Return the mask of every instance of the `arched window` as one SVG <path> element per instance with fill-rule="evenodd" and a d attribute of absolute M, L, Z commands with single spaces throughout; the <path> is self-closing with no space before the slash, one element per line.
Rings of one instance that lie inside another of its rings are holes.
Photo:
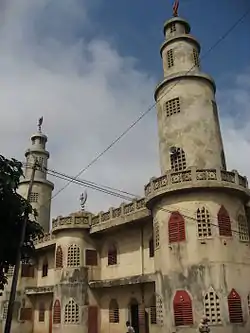
<path fill-rule="evenodd" d="M 117 299 L 112 299 L 109 304 L 109 322 L 112 323 L 119 323 L 119 306 L 116 300 Z"/>
<path fill-rule="evenodd" d="M 176 172 L 185 170 L 187 166 L 186 161 L 185 152 L 180 148 L 174 148 L 173 152 L 170 153 L 170 155 L 171 169 Z"/>
<path fill-rule="evenodd" d="M 175 326 L 185 326 L 192 325 L 193 323 L 193 319 L 192 304 L 191 299 L 189 295 L 185 290 L 181 290 L 176 292 L 173 303 L 174 310 L 174 314 Z"/>
<path fill-rule="evenodd" d="M 63 266 L 63 252 L 61 246 L 59 246 L 61 245 L 57 246 L 56 251 L 56 259 L 55 257 L 56 264 L 56 268 L 62 268 Z"/>
<path fill-rule="evenodd" d="M 108 265 L 116 265 L 117 263 L 117 249 L 115 245 L 113 244 L 109 246 L 108 251 Z"/>
<path fill-rule="evenodd" d="M 39 322 L 44 322 L 45 320 L 45 306 L 44 302 L 40 302 L 39 305 Z"/>
<path fill-rule="evenodd" d="M 154 294 L 152 298 L 151 297 L 150 308 L 150 323 L 152 324 L 156 324 L 157 322 L 156 304 L 156 298 Z"/>
<path fill-rule="evenodd" d="M 229 215 L 227 211 L 224 206 L 221 206 L 217 216 L 218 220 L 219 234 L 221 236 L 230 237 L 232 236 L 231 223 Z"/>
<path fill-rule="evenodd" d="M 238 224 L 239 240 L 243 242 L 248 242 L 249 240 L 249 230 L 247 220 L 244 215 L 240 214 L 238 217 Z"/>
<path fill-rule="evenodd" d="M 61 301 L 57 300 L 54 302 L 53 311 L 53 323 L 56 324 L 60 324 L 61 322 L 61 307 L 60 302 Z"/>
<path fill-rule="evenodd" d="M 247 297 L 248 310 L 249 316 L 250 314 L 250 295 L 249 293 Z"/>
<path fill-rule="evenodd" d="M 48 275 L 48 261 L 46 257 L 43 262 L 42 269 L 42 277 L 44 277 Z"/>
<path fill-rule="evenodd" d="M 80 319 L 79 312 L 79 307 L 77 303 L 72 299 L 65 305 L 64 319 L 64 323 L 67 324 L 78 324 L 79 322 L 79 317 Z"/>
<path fill-rule="evenodd" d="M 197 225 L 198 237 L 200 238 L 204 238 L 211 237 L 212 235 L 212 233 L 211 224 L 209 211 L 204 207 L 200 208 L 198 208 L 196 213 Z"/>
<path fill-rule="evenodd" d="M 78 245 L 74 244 L 71 244 L 68 249 L 67 264 L 68 267 L 76 267 L 80 266 L 80 247 Z"/>
<path fill-rule="evenodd" d="M 185 222 L 183 217 L 180 213 L 176 211 L 177 212 L 172 212 L 168 223 L 168 229 L 169 243 L 179 242 L 187 240 L 186 239 L 185 226 Z"/>
<path fill-rule="evenodd" d="M 206 294 L 204 298 L 204 313 L 206 316 L 208 320 L 210 325 L 219 324 L 221 324 L 221 318 L 220 301 L 218 296 L 214 290 L 212 289 L 214 288 L 210 288 L 208 292 Z"/>
<path fill-rule="evenodd" d="M 241 299 L 239 295 L 235 290 L 236 289 L 232 289 L 232 290 L 228 296 L 228 305 L 229 317 L 230 323 L 243 323 L 243 313 L 242 308 Z"/>
<path fill-rule="evenodd" d="M 154 241 L 152 236 L 149 240 L 149 256 L 150 258 L 154 257 Z"/>

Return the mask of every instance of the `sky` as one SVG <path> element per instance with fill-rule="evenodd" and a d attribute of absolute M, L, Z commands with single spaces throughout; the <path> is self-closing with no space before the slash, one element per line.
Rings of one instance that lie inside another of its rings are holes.
<path fill-rule="evenodd" d="M 0 8 L 0 150 L 3 155 L 24 161 L 24 151 L 28 148 L 30 135 L 36 131 L 37 119 L 44 116 L 43 130 L 49 138 L 47 148 L 50 152 L 49 168 L 74 176 L 87 165 L 148 108 L 154 103 L 153 94 L 155 86 L 163 77 L 162 65 L 159 50 L 164 38 L 162 29 L 164 22 L 171 17 L 172 0 L 125 0 L 1 0 Z M 202 48 L 202 70 L 213 76 L 217 85 L 217 96 L 228 169 L 238 169 L 241 174 L 250 176 L 250 48 L 249 37 L 250 15 L 207 55 L 206 51 L 245 13 L 250 0 L 180 0 L 180 15 L 189 21 L 194 36 L 200 41 Z M 157 124 L 155 108 L 83 174 L 81 178 L 143 196 L 144 186 L 151 177 L 160 175 L 158 151 Z M 71 184 L 52 199 L 52 218 L 80 210 L 79 197 L 85 188 Z M 118 206 L 123 200 L 88 189 L 86 209 L 95 213 L 108 210 L 110 206 Z M 48 178 L 55 183 L 54 195 L 66 183 L 54 177 Z"/>

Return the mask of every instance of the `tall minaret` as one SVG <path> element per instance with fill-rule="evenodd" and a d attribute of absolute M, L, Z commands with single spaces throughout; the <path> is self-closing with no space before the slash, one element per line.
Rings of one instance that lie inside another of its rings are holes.
<path fill-rule="evenodd" d="M 43 118 L 39 118 L 38 131 L 31 136 L 31 145 L 29 149 L 27 149 L 25 155 L 26 159 L 26 163 L 24 175 L 25 177 L 20 183 L 19 189 L 19 193 L 25 197 L 27 197 L 28 188 L 32 171 L 32 166 L 35 160 L 38 162 L 38 168 L 36 169 L 34 181 L 30 201 L 33 207 L 37 210 L 38 214 L 38 221 L 44 229 L 44 232 L 48 232 L 50 228 L 50 218 L 51 198 L 52 192 L 54 188 L 54 184 L 47 180 L 47 166 L 49 157 L 49 153 L 46 149 L 47 137 L 42 131 L 41 126 L 42 126 Z"/>
<path fill-rule="evenodd" d="M 250 285 L 249 280 L 250 266 L 249 223 L 246 211 L 250 196 L 247 179 L 234 170 L 227 172 L 215 98 L 215 83 L 211 77 L 201 72 L 199 57 L 200 47 L 198 42 L 190 33 L 190 26 L 187 21 L 179 17 L 176 4 L 173 18 L 166 22 L 164 26 L 165 41 L 160 49 L 163 61 L 164 79 L 157 87 L 155 93 L 157 108 L 161 172 L 161 177 L 152 178 L 145 188 L 146 205 L 151 210 L 153 219 L 154 241 L 155 288 L 157 303 L 157 313 L 160 333 L 188 333 L 195 332 L 204 313 L 208 319 L 213 333 L 241 332 L 250 332 L 250 321 L 247 307 L 250 303 Z"/>
<path fill-rule="evenodd" d="M 164 79 L 157 87 L 155 91 L 155 99 L 157 103 L 158 126 L 159 132 L 160 162 L 162 174 L 171 169 L 177 171 L 183 170 L 194 165 L 201 168 L 210 168 L 219 167 L 226 170 L 225 159 L 218 118 L 217 105 L 215 99 L 215 84 L 212 78 L 201 71 L 199 58 L 200 50 L 200 44 L 190 33 L 190 26 L 186 20 L 176 16 L 166 22 L 164 26 L 165 41 L 162 45 L 160 50 L 163 61 Z"/>

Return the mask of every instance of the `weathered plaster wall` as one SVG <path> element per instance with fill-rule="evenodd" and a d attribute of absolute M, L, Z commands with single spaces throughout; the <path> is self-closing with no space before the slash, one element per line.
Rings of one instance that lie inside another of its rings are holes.
<path fill-rule="evenodd" d="M 139 285 L 131 285 L 118 288 L 106 288 L 100 291 L 100 309 L 101 307 L 100 315 L 101 319 L 100 330 L 101 333 L 112 332 L 122 333 L 126 332 L 126 328 L 125 324 L 127 320 L 131 320 L 129 306 L 132 298 L 136 299 L 140 305 L 142 301 L 142 294 L 141 289 Z M 150 333 L 158 333 L 157 325 L 153 324 L 150 324 L 150 303 L 151 299 L 154 294 L 154 283 L 145 285 L 144 295 L 146 311 L 149 316 L 149 325 Z M 109 323 L 109 304 L 111 299 L 116 299 L 118 303 L 119 307 L 119 314 L 120 318 L 119 323 Z"/>
<path fill-rule="evenodd" d="M 150 219 L 149 221 L 141 226 L 131 226 L 128 228 L 122 228 L 104 235 L 100 242 L 100 255 L 101 277 L 102 280 L 120 278 L 130 276 L 150 273 L 154 273 L 154 258 L 149 258 L 149 241 L 152 236 L 152 223 Z M 116 265 L 108 266 L 108 258 L 107 254 L 109 245 L 114 243 L 117 246 L 118 254 L 117 258 L 118 262 Z"/>
<path fill-rule="evenodd" d="M 214 101 L 214 93 L 211 85 L 207 81 L 196 79 L 186 77 L 176 85 L 176 82 L 169 83 L 159 92 L 157 107 L 160 156 L 161 171 L 163 173 L 171 169 L 170 158 L 170 147 L 182 148 L 186 156 L 187 167 L 194 166 L 201 168 L 210 168 L 223 167 L 222 159 L 221 155 L 223 150 L 222 142 L 218 128 L 218 124 L 214 115 L 212 101 Z M 180 112 L 169 117 L 166 116 L 165 102 L 178 97 L 180 98 Z"/>
<path fill-rule="evenodd" d="M 220 298 L 222 320 L 225 325 L 229 324 L 227 301 L 227 297 L 233 287 L 242 297 L 242 304 L 244 313 L 244 317 L 247 322 L 244 328 L 239 325 L 232 325 L 225 327 L 213 327 L 211 331 L 224 333 L 233 332 L 246 332 L 250 329 L 247 305 L 247 297 L 250 291 L 250 284 L 249 280 L 250 268 L 250 251 L 249 242 L 243 242 L 239 241 L 237 218 L 239 213 L 244 214 L 244 206 L 241 199 L 231 194 L 215 191 L 205 191 L 194 194 L 186 193 L 164 198 L 154 209 L 154 222 L 159 223 L 160 233 L 160 246 L 155 252 L 156 286 L 156 293 L 162 296 L 164 304 L 164 316 L 165 320 L 164 327 L 164 332 L 173 332 L 173 298 L 176 290 L 181 289 L 188 290 L 193 301 L 193 311 L 195 324 L 198 324 L 204 310 L 203 298 L 208 289 L 212 286 Z M 170 215 L 170 211 L 177 211 L 182 213 L 185 217 L 186 229 L 186 241 L 175 244 L 169 244 L 168 239 L 168 222 Z M 209 211 L 211 219 L 211 223 L 216 225 L 212 227 L 212 237 L 205 240 L 200 240 L 197 236 L 196 214 L 197 208 L 206 207 Z M 221 205 L 224 205 L 230 215 L 233 233 L 233 237 L 223 237 L 219 236 L 217 224 L 217 214 Z M 178 332 L 193 332 L 193 328 L 178 328 Z"/>

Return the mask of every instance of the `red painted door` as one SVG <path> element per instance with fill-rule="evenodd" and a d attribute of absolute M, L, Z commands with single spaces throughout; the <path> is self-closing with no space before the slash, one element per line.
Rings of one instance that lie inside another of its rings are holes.
<path fill-rule="evenodd" d="M 89 306 L 88 309 L 88 333 L 98 333 L 98 307 L 96 306 Z"/>

